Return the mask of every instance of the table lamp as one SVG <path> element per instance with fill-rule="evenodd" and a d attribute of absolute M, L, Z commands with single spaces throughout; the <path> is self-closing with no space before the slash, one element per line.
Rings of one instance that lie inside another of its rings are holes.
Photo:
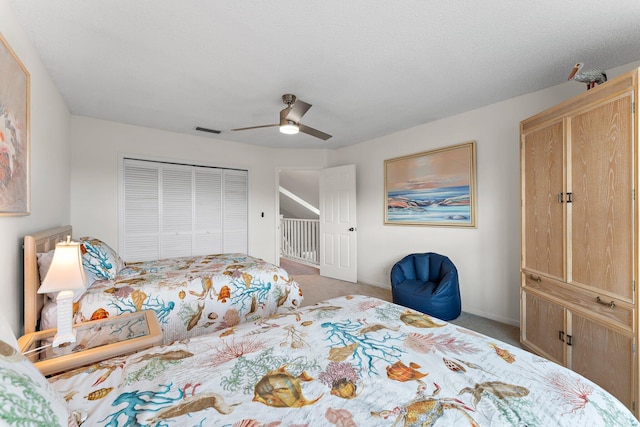
<path fill-rule="evenodd" d="M 73 319 L 72 304 L 75 290 L 84 288 L 86 279 L 82 262 L 82 255 L 80 249 L 80 243 L 71 241 L 71 237 L 67 236 L 66 242 L 57 243 L 52 261 L 48 271 L 37 293 L 49 293 L 58 292 L 56 299 L 57 307 L 57 331 L 52 346 L 57 348 L 63 344 L 70 344 L 76 341 L 75 331 L 73 327 Z"/>

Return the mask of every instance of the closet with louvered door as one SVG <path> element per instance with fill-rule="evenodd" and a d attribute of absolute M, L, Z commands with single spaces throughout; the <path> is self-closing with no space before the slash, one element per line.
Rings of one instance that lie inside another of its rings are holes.
<path fill-rule="evenodd" d="M 636 111 L 638 70 L 634 70 L 521 122 L 521 341 L 524 347 L 578 372 L 608 390 L 635 412 L 638 393 L 637 320 L 638 204 L 635 193 L 637 185 L 637 116 Z"/>
<path fill-rule="evenodd" d="M 144 261 L 165 258 L 224 253 L 248 253 L 248 171 L 240 170 L 148 160 L 123 158 L 119 219 L 120 239 L 119 253 L 127 262 Z"/>

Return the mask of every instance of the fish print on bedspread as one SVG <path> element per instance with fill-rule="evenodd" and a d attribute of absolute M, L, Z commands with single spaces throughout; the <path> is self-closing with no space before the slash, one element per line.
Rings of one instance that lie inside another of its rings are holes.
<path fill-rule="evenodd" d="M 109 426 L 215 426 L 233 427 L 334 425 L 343 427 L 513 426 L 639 426 L 638 422 L 623 405 L 590 381 L 560 366 L 520 349 L 443 321 L 379 300 L 362 296 L 347 296 L 244 323 L 206 335 L 103 362 L 51 378 L 54 389 L 67 398 L 70 409 L 87 417 L 86 425 Z"/>
<path fill-rule="evenodd" d="M 113 279 L 96 281 L 83 295 L 76 304 L 75 322 L 79 322 L 145 310 L 153 310 L 163 331 L 165 343 L 213 332 L 245 322 L 267 317 L 279 311 L 297 308 L 303 299 L 299 286 L 284 269 L 256 258 L 241 254 L 223 254 L 197 257 L 174 258 L 149 262 L 129 264 Z"/>

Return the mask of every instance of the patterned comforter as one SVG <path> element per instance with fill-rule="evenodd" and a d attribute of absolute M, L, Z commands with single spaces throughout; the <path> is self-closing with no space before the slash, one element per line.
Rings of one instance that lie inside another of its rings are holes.
<path fill-rule="evenodd" d="M 279 308 L 298 307 L 303 298 L 298 285 L 284 269 L 254 257 L 237 253 L 166 259 L 141 263 L 128 264 L 111 280 L 101 280 L 94 282 L 77 303 L 75 321 L 93 320 L 114 315 L 144 310 L 153 310 L 163 330 L 165 343 L 217 331 L 247 321 L 252 321 L 275 314 Z"/>
<path fill-rule="evenodd" d="M 360 296 L 347 296 L 326 301 L 313 306 L 285 311 L 270 318 L 243 324 L 208 335 L 116 359 L 49 378 L 54 387 L 67 401 L 74 414 L 91 426 L 302 426 L 525 426 L 609 426 L 638 425 L 637 420 L 621 403 L 595 384 L 571 371 L 520 349 L 457 326 L 381 300 Z"/>

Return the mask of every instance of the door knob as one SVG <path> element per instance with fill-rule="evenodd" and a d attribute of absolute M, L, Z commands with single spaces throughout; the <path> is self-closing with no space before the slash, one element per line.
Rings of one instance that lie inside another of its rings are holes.
<path fill-rule="evenodd" d="M 356 228 L 352 227 L 351 227 L 347 230 L 350 231 L 356 231 Z"/>

